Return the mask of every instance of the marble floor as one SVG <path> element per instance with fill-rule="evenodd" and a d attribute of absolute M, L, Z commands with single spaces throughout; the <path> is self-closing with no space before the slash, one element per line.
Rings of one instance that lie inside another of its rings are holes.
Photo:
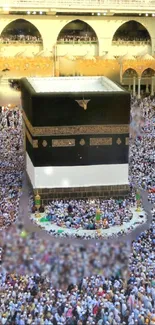
<path fill-rule="evenodd" d="M 40 219 L 46 216 L 44 212 L 40 214 L 40 218 L 36 218 L 34 213 L 31 216 L 31 220 L 46 231 L 48 232 L 52 230 L 56 232 L 56 234 L 62 236 L 66 234 L 70 237 L 77 235 L 79 236 L 77 237 L 83 238 L 89 236 L 93 239 L 94 238 L 96 238 L 97 233 L 99 237 L 104 238 L 108 238 L 112 236 L 117 236 L 120 232 L 124 232 L 125 234 L 132 231 L 147 221 L 147 217 L 143 209 L 140 212 L 136 211 L 136 207 L 133 208 L 131 208 L 131 210 L 133 214 L 133 218 L 128 222 L 127 222 L 120 226 L 116 225 L 111 227 L 107 229 L 91 230 L 85 230 L 81 228 L 77 229 L 69 228 L 64 228 L 56 225 L 56 224 L 49 222 L 43 222 L 45 223 L 40 222 Z"/>

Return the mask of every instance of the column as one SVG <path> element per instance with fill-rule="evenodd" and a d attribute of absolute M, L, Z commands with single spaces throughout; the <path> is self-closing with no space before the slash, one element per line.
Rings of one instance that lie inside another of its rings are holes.
<path fill-rule="evenodd" d="M 155 54 L 155 38 L 153 37 L 151 37 L 151 43 L 152 47 L 151 45 L 152 52 L 151 55 L 154 56 Z"/>
<path fill-rule="evenodd" d="M 141 92 L 140 94 L 141 90 L 141 77 L 138 77 L 138 93 L 137 98 L 140 99 L 141 97 Z"/>
<path fill-rule="evenodd" d="M 154 96 L 154 77 L 152 75 L 151 80 L 151 96 Z"/>
<path fill-rule="evenodd" d="M 57 76 L 58 72 L 57 69 L 58 71 L 58 65 L 59 67 L 58 62 L 57 51 L 57 47 L 56 43 L 53 47 L 53 71 L 52 72 L 54 77 Z"/>
<path fill-rule="evenodd" d="M 129 83 L 128 87 L 128 91 L 131 92 L 131 84 Z"/>
<path fill-rule="evenodd" d="M 150 93 L 149 92 L 148 82 L 147 80 L 146 87 L 146 94 Z"/>
<path fill-rule="evenodd" d="M 136 77 L 134 75 L 133 80 L 133 95 L 135 98 L 136 94 Z"/>
<path fill-rule="evenodd" d="M 100 30 L 102 31 L 102 35 L 99 31 L 98 36 L 98 42 L 96 46 L 96 51 L 95 56 L 101 56 L 105 53 L 109 53 L 107 52 L 112 51 L 111 39 L 110 28 L 109 29 L 109 36 L 105 37 L 105 33 L 103 33 L 104 27 L 102 26 L 107 26 L 106 20 L 104 21 L 105 20 L 101 21 L 100 22 Z"/>
<path fill-rule="evenodd" d="M 120 82 L 122 85 L 123 77 L 123 64 L 124 63 L 120 62 Z"/>

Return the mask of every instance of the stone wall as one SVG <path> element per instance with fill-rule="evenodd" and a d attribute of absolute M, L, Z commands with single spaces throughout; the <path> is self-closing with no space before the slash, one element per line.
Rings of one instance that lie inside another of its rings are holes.
<path fill-rule="evenodd" d="M 69 199 L 96 198 L 101 198 L 108 199 L 112 197 L 113 198 L 124 198 L 128 196 L 129 192 L 129 185 L 119 185 L 115 186 L 97 186 L 69 188 L 42 188 L 35 189 L 34 194 L 36 194 L 38 190 L 39 195 L 41 196 L 42 204 L 45 205 L 50 201 L 53 199 Z"/>

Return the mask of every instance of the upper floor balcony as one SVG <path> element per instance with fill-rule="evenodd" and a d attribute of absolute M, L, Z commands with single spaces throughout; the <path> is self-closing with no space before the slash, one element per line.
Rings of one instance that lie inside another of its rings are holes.
<path fill-rule="evenodd" d="M 97 11 L 101 11 L 107 10 L 109 14 L 115 12 L 142 12 L 146 12 L 155 11 L 155 0 L 84 0 L 86 1 L 80 0 L 0 0 L 0 7 L 7 11 L 10 9 L 19 9 L 19 10 L 31 8 L 42 9 L 47 9 L 52 11 L 56 10 L 57 11 L 62 11 L 66 12 L 73 11 L 81 11 L 88 12 Z"/>

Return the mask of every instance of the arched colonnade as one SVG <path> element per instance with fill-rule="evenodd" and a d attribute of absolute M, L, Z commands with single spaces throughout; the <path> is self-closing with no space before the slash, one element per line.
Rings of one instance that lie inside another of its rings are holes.
<path fill-rule="evenodd" d="M 40 17 L 24 16 L 21 18 L 26 22 L 31 24 L 38 32 L 42 41 L 42 46 L 44 50 L 52 51 L 54 46 L 57 45 L 60 41 L 59 37 L 67 27 L 72 26 L 76 29 L 75 22 L 82 25 L 86 27 L 87 25 L 87 31 L 92 33 L 95 41 L 94 43 L 96 47 L 96 55 L 99 56 L 105 54 L 106 52 L 113 51 L 113 41 L 117 35 L 118 31 L 124 30 L 123 26 L 129 23 L 129 28 L 132 24 L 130 22 L 138 24 L 135 26 L 141 26 L 141 28 L 138 27 L 137 32 L 139 34 L 142 27 L 144 28 L 147 36 L 150 43 L 151 51 L 154 49 L 155 41 L 155 31 L 149 19 L 143 19 L 143 17 L 138 17 L 134 20 L 129 17 L 122 18 L 122 17 L 115 18 L 115 17 L 105 18 L 107 17 L 89 17 L 70 17 L 48 17 L 44 16 Z M 11 20 L 10 15 L 4 18 L 3 15 L 0 20 L 0 35 L 3 35 L 9 25 L 18 23 L 19 17 L 13 16 Z M 88 39 L 90 38 L 90 43 L 93 43 L 88 34 Z M 119 43 L 118 46 L 122 46 Z"/>
<path fill-rule="evenodd" d="M 124 84 L 128 84 L 128 90 L 133 93 L 131 94 L 134 96 L 138 95 L 137 96 L 137 98 L 140 99 L 141 97 L 141 87 L 144 86 L 145 86 L 145 93 L 154 96 L 155 77 L 155 69 L 149 68 L 150 67 L 146 68 L 140 73 L 136 69 L 130 68 L 126 69 L 123 73 L 123 82 Z M 136 87 L 137 89 L 137 94 L 136 91 Z"/>

